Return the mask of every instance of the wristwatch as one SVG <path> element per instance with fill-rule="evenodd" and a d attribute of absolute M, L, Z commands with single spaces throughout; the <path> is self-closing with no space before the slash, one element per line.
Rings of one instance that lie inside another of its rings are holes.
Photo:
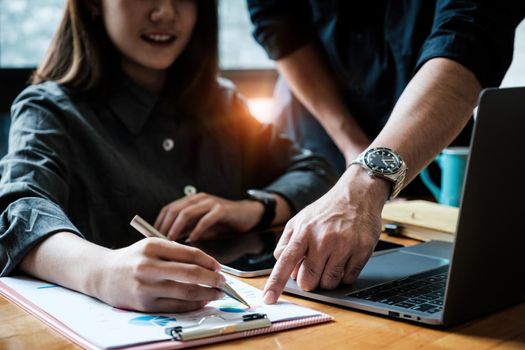
<path fill-rule="evenodd" d="M 399 154 L 390 148 L 382 147 L 372 148 L 364 151 L 353 161 L 349 165 L 357 164 L 365 168 L 371 177 L 378 177 L 391 182 L 392 187 L 389 199 L 390 200 L 395 198 L 403 188 L 407 171 L 407 166 Z"/>
<path fill-rule="evenodd" d="M 260 190 L 254 189 L 248 189 L 246 193 L 249 199 L 257 201 L 263 204 L 264 208 L 264 211 L 259 221 L 251 230 L 257 230 L 269 227 L 273 221 L 275 217 L 276 213 L 276 201 L 275 197 L 271 193 Z"/>

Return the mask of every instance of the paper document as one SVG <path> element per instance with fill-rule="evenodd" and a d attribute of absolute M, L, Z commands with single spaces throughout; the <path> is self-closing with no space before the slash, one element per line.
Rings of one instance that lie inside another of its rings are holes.
<path fill-rule="evenodd" d="M 214 315 L 221 316 L 209 319 L 209 323 L 218 322 L 223 322 L 220 317 L 227 319 L 238 318 L 250 313 L 264 313 L 273 322 L 297 319 L 321 315 L 322 313 L 281 300 L 277 305 L 265 305 L 262 301 L 262 291 L 228 276 L 226 281 L 245 298 L 252 307 L 249 309 L 244 305 L 227 296 L 220 300 L 211 302 L 204 308 L 194 312 L 174 314 L 155 314 L 127 311 L 115 308 L 103 303 L 96 299 L 46 282 L 21 277 L 15 278 L 7 277 L 0 279 L 0 289 L 10 288 L 17 294 L 44 311 L 48 315 L 57 320 L 89 343 L 99 348 L 107 348 L 129 346 L 137 344 L 171 339 L 169 335 L 165 334 L 165 329 L 169 327 L 193 325 L 205 316 Z"/>

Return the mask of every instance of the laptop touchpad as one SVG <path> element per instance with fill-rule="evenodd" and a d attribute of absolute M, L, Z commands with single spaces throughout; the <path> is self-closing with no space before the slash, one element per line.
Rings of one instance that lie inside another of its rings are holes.
<path fill-rule="evenodd" d="M 411 247 L 378 254 L 372 256 L 361 273 L 357 281 L 350 285 L 341 285 L 337 288 L 333 290 L 317 289 L 311 292 L 307 292 L 300 289 L 295 281 L 291 279 L 287 282 L 285 291 L 305 296 L 309 296 L 317 299 L 324 300 L 322 296 L 327 297 L 340 298 L 359 290 L 427 271 L 449 264 L 449 259 L 434 256 L 424 255 L 416 251 L 411 253 Z M 421 246 L 430 244 L 435 242 L 421 244 Z"/>
<path fill-rule="evenodd" d="M 379 255 L 373 256 L 366 265 L 356 282 L 351 286 L 349 291 L 354 291 L 390 281 L 395 280 L 437 268 L 448 264 L 449 260 L 441 258 L 422 255 L 403 250 L 400 250 Z"/>

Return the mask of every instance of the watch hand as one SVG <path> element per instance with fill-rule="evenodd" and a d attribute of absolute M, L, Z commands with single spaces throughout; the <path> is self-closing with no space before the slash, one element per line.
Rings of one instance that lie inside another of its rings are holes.
<path fill-rule="evenodd" d="M 390 166 L 388 165 L 395 163 L 395 160 L 390 158 L 386 159 L 382 159 L 382 161 L 386 166 Z"/>

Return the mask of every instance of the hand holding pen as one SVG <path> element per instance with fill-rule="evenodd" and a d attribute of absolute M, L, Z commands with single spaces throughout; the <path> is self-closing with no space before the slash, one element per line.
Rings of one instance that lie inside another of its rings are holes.
<path fill-rule="evenodd" d="M 220 289 L 226 285 L 225 277 L 219 271 L 221 266 L 215 259 L 198 249 L 162 239 L 142 239 L 128 246 L 118 249 L 107 249 L 97 250 L 98 262 L 93 261 L 89 276 L 86 294 L 92 295 L 108 304 L 119 308 L 144 312 L 160 312 L 164 313 L 193 311 L 202 308 L 211 301 L 224 298 L 224 293 Z"/>
<path fill-rule="evenodd" d="M 169 241 L 166 237 L 138 215 L 135 216 L 129 224 L 145 236 L 148 237 L 153 237 L 160 238 L 164 240 Z M 225 293 L 232 298 L 236 300 L 249 307 L 251 306 L 230 286 L 226 283 L 218 289 Z M 177 245 L 178 243 L 173 242 Z"/>

